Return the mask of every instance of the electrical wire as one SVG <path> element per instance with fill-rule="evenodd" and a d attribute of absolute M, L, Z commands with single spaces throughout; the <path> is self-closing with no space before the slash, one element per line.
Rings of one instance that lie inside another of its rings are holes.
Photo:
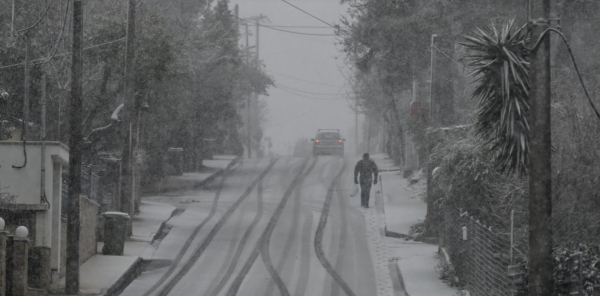
<path fill-rule="evenodd" d="M 325 21 L 304 10 L 296 6 L 285 0 L 281 0 L 285 3 L 295 8 L 312 17 L 329 26 L 329 27 L 336 28 L 336 27 Z"/>
<path fill-rule="evenodd" d="M 314 36 L 333 37 L 337 36 L 339 35 L 333 34 L 326 34 L 312 33 L 308 33 L 292 31 L 281 29 L 280 29 L 273 27 L 259 24 L 259 26 L 267 28 L 272 30 L 284 32 L 294 34 L 303 35 Z"/>
<path fill-rule="evenodd" d="M 277 28 L 292 28 L 311 29 L 329 29 L 332 27 L 326 26 L 306 26 L 298 25 L 300 26 L 288 25 L 269 25 L 269 26 Z"/>
<path fill-rule="evenodd" d="M 328 101 L 332 101 L 346 99 L 342 97 L 336 98 L 321 98 L 313 97 L 301 94 L 299 94 L 295 92 L 285 88 L 278 88 L 283 91 L 294 95 L 300 97 L 315 100 Z"/>
<path fill-rule="evenodd" d="M 547 28 L 540 36 L 540 37 L 532 49 L 534 50 L 538 47 L 541 42 L 542 38 L 546 37 L 548 32 L 553 32 L 561 37 L 568 51 L 572 61 L 573 65 L 578 77 L 585 94 L 587 98 L 589 103 L 593 109 L 597 117 L 600 119 L 600 114 L 592 100 L 586 87 L 580 72 L 570 45 L 563 33 L 559 30 L 555 28 Z"/>
<path fill-rule="evenodd" d="M 44 61 L 39 64 L 45 64 L 52 60 L 55 56 L 63 36 L 67 21 L 68 17 L 69 7 L 71 1 L 68 1 L 66 6 L 64 19 L 63 22 L 62 28 L 60 32 L 59 36 L 56 41 L 56 43 L 52 52 L 50 56 Z"/>
<path fill-rule="evenodd" d="M 275 86 L 288 89 L 292 91 L 294 91 L 308 94 L 312 95 L 329 96 L 344 96 L 345 94 L 336 93 L 334 94 L 318 93 L 305 91 L 297 89 L 277 83 L 275 83 Z"/>
<path fill-rule="evenodd" d="M 86 47 L 81 50 L 87 50 L 98 47 L 106 45 L 125 40 L 126 38 L 127 37 L 123 37 L 118 39 L 117 39 L 103 43 L 94 45 L 87 47 Z M 1 66 L 0 69 L 5 69 L 24 65 L 25 63 L 23 62 L 19 63 L 5 66 Z M 35 65 L 43 63 L 42 61 L 49 58 L 50 57 L 43 57 L 45 58 L 41 58 L 30 61 Z M 64 52 L 66 53 L 56 54 L 54 57 L 67 55 L 72 53 L 70 52 Z"/>
<path fill-rule="evenodd" d="M 17 31 L 17 33 L 23 32 L 23 31 L 28 31 L 32 29 L 38 25 L 42 20 L 45 16 L 49 10 L 50 7 L 53 1 L 51 0 L 49 0 L 46 8 L 43 13 L 37 21 L 32 25 L 28 27 Z M 28 32 L 25 32 L 26 33 Z"/>
<path fill-rule="evenodd" d="M 437 50 L 440 53 L 455 63 L 460 66 L 464 69 L 466 67 L 462 63 L 454 59 L 441 50 L 435 46 L 432 47 Z"/>
<path fill-rule="evenodd" d="M 277 75 L 291 79 L 292 79 L 308 83 L 310 83 L 318 85 L 326 86 L 334 88 L 342 88 L 345 86 L 341 86 L 323 83 L 317 82 L 312 81 L 300 78 L 277 72 L 269 70 L 265 70 L 269 73 L 273 73 L 271 74 Z"/>
<path fill-rule="evenodd" d="M 272 30 L 284 32 L 288 33 L 302 35 L 315 36 L 334 37 L 338 35 L 334 34 L 328 34 L 312 33 L 308 33 L 293 31 L 288 30 L 280 29 L 274 26 L 265 25 L 240 17 L 236 17 L 239 19 L 251 24 L 261 26 L 259 27 L 264 27 Z"/>

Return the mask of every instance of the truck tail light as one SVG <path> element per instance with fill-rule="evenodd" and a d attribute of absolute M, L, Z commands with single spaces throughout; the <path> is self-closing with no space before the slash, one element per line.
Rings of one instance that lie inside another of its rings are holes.
<path fill-rule="evenodd" d="M 316 138 L 315 143 L 319 143 L 320 141 L 321 140 L 317 139 Z"/>

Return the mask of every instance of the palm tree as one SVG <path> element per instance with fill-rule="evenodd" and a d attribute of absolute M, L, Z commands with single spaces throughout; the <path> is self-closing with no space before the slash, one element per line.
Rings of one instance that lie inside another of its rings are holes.
<path fill-rule="evenodd" d="M 529 100 L 529 51 L 526 46 L 529 36 L 524 26 L 516 30 L 512 20 L 497 28 L 495 24 L 474 31 L 473 36 L 465 36 L 466 41 L 461 43 L 469 50 L 468 59 L 473 70 L 470 76 L 475 78 L 476 87 L 472 95 L 478 104 L 478 108 L 475 118 L 475 128 L 476 134 L 489 143 L 496 160 L 499 170 L 511 173 L 527 174 L 529 158 L 529 113 L 530 109 Z"/>

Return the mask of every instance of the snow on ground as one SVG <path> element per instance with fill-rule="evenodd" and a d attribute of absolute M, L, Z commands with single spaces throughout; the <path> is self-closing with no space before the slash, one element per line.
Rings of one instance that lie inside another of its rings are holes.
<path fill-rule="evenodd" d="M 388 257 L 389 259 L 388 249 L 383 239 L 381 216 L 376 211 L 374 206 L 368 209 L 360 208 L 365 216 L 367 227 L 367 233 L 369 245 L 369 250 L 373 259 L 375 273 L 377 286 L 377 296 L 393 296 L 393 287 L 388 267 Z"/>
<path fill-rule="evenodd" d="M 402 178 L 399 172 L 381 173 L 386 215 L 385 215 L 387 231 L 402 234 L 408 235 L 410 230 L 411 226 L 424 221 L 427 209 L 426 204 L 422 199 L 421 193 L 426 189 L 426 180 L 422 179 L 415 184 L 409 186 L 407 179 Z"/>
<path fill-rule="evenodd" d="M 228 155 L 215 155 L 212 160 L 203 160 L 203 165 L 208 168 L 225 169 L 229 164 L 232 161 L 236 158 L 236 156 Z"/>
<path fill-rule="evenodd" d="M 81 294 L 103 294 L 118 281 L 121 277 L 125 275 L 136 262 L 140 258 L 132 256 L 105 256 L 97 255 L 92 257 L 80 266 L 80 288 Z M 65 278 L 62 278 L 59 282 L 59 290 L 64 289 L 65 283 Z"/>
<path fill-rule="evenodd" d="M 396 260 L 402 277 L 407 295 L 414 296 L 449 296 L 458 295 L 458 290 L 449 286 L 440 279 L 438 252 L 438 246 L 402 239 L 385 237 L 384 242 L 391 258 Z M 420 178 L 416 184 L 410 185 L 410 179 L 403 178 L 398 168 L 394 166 L 392 161 L 384 155 L 375 155 L 374 158 L 381 171 L 389 171 L 381 173 L 381 184 L 376 188 L 382 191 L 381 197 L 384 202 L 384 219 L 387 231 L 399 234 L 408 234 L 412 225 L 424 221 L 426 214 L 427 206 L 420 196 L 426 189 L 426 182 L 425 178 Z"/>
<path fill-rule="evenodd" d="M 220 170 L 224 169 L 236 158 L 235 156 L 221 155 L 217 155 L 211 160 L 203 160 L 204 168 L 199 172 L 186 172 L 179 176 L 168 176 L 155 184 L 154 187 L 156 191 L 163 192 L 181 191 L 190 190 L 196 187 L 204 181 Z"/>
<path fill-rule="evenodd" d="M 378 167 L 379 171 L 399 171 L 401 167 L 395 166 L 394 161 L 385 154 L 373 154 L 375 155 L 370 155 L 370 158 L 375 161 Z"/>
<path fill-rule="evenodd" d="M 391 257 L 396 259 L 404 281 L 407 294 L 411 296 L 451 296 L 458 295 L 458 289 L 449 286 L 444 282 L 440 280 L 439 262 L 438 255 L 438 246 L 417 242 L 393 238 L 386 238 Z"/>

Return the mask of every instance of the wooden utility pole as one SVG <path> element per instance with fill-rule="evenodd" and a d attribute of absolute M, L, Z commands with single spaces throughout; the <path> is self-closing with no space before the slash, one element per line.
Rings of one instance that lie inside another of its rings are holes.
<path fill-rule="evenodd" d="M 355 153 L 356 155 L 360 155 L 359 137 L 359 133 L 358 114 L 358 98 L 356 99 L 355 116 L 355 136 L 354 134 L 355 142 Z"/>
<path fill-rule="evenodd" d="M 77 295 L 79 292 L 79 270 L 80 210 L 81 175 L 83 139 L 82 130 L 82 84 L 81 80 L 82 74 L 82 31 L 83 23 L 82 2 L 79 0 L 73 0 L 73 6 L 72 53 L 71 76 L 70 120 L 70 135 L 69 146 L 70 150 L 69 165 L 69 182 L 67 228 L 66 276 L 66 280 L 65 293 L 71 295 Z"/>
<path fill-rule="evenodd" d="M 547 35 L 541 42 L 539 46 L 531 52 L 530 93 L 531 115 L 530 134 L 529 187 L 529 247 L 530 251 L 529 262 L 529 296 L 544 296 L 552 294 L 552 232 L 551 215 L 552 211 L 551 172 L 551 128 L 550 124 L 551 114 L 550 102 L 551 103 L 550 39 Z M 550 11 L 550 0 L 531 0 L 530 5 L 531 17 L 529 18 L 531 31 L 530 48 L 534 45 L 545 30 L 549 27 Z"/>
<path fill-rule="evenodd" d="M 15 5 L 16 0 L 13 0 L 12 3 L 12 12 L 11 29 L 11 37 L 14 37 L 15 25 Z"/>
<path fill-rule="evenodd" d="M 246 100 L 247 122 L 247 144 L 248 158 L 252 158 L 251 153 L 252 148 L 251 147 L 252 142 L 251 135 L 251 118 L 250 103 L 250 99 L 251 95 L 249 91 L 246 94 Z M 250 60 L 249 41 L 249 31 L 248 24 L 246 21 L 245 25 L 245 29 L 246 57 L 247 64 L 249 65 Z"/>
<path fill-rule="evenodd" d="M 259 100 L 258 93 L 254 91 L 253 96 L 253 100 L 252 104 L 254 122 L 253 123 L 254 128 L 257 132 L 260 128 L 260 121 L 259 108 L 258 104 Z M 259 36 L 260 28 L 260 22 L 262 18 L 262 14 L 260 17 L 256 19 L 256 46 L 255 65 L 258 72 L 260 69 L 260 61 L 259 56 L 260 40 Z M 259 153 L 260 141 L 257 142 L 256 155 L 258 157 L 260 157 Z"/>
<path fill-rule="evenodd" d="M 29 99 L 30 91 L 30 79 L 31 57 L 31 38 L 29 35 L 29 30 L 25 34 L 26 48 L 26 52 L 24 74 L 24 88 L 23 111 L 23 124 L 22 126 L 23 130 L 21 131 L 22 135 L 22 140 L 26 140 L 28 135 L 27 131 L 29 130 L 29 117 L 30 97 Z"/>
<path fill-rule="evenodd" d="M 237 3 L 234 8 L 235 24 L 236 32 L 239 32 L 239 7 Z"/>
<path fill-rule="evenodd" d="M 133 144 L 132 129 L 135 120 L 134 116 L 135 96 L 135 47 L 136 37 L 135 32 L 136 10 L 136 0 L 129 0 L 128 9 L 126 48 L 126 54 L 124 80 L 124 90 L 125 94 L 124 99 L 123 119 L 121 129 L 122 144 L 121 167 L 121 203 L 120 207 L 122 212 L 133 215 L 133 205 L 134 199 L 132 195 L 133 191 L 132 176 L 133 165 L 132 156 L 132 148 Z"/>
<path fill-rule="evenodd" d="M 433 177 L 432 172 L 434 168 L 431 162 L 431 157 L 433 145 L 433 138 L 432 140 L 434 134 L 433 130 L 434 126 L 434 113 L 433 94 L 434 90 L 433 86 L 434 56 L 434 50 L 436 34 L 431 34 L 431 41 L 430 50 L 431 54 L 430 77 L 430 91 L 429 106 L 430 110 L 429 119 L 429 125 L 430 129 L 428 134 L 426 131 L 426 151 L 427 155 L 426 158 L 427 164 L 426 168 L 427 172 L 426 197 L 427 203 L 427 209 L 426 220 L 431 220 L 434 216 L 434 203 L 432 191 L 433 191 Z"/>

